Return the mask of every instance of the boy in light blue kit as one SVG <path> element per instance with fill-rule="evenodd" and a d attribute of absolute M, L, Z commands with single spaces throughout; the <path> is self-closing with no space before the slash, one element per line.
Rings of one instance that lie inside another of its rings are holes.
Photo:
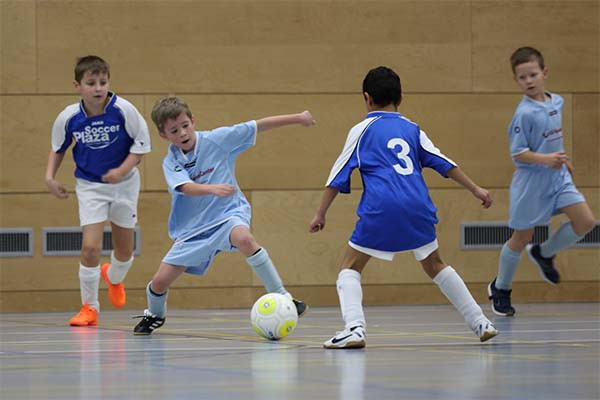
<path fill-rule="evenodd" d="M 442 176 L 451 178 L 471 192 L 487 209 L 493 203 L 488 191 L 475 184 L 455 163 L 440 152 L 418 125 L 397 112 L 402 96 L 400 77 L 387 67 L 378 67 L 369 71 L 363 81 L 362 94 L 368 114 L 365 119 L 350 130 L 343 150 L 331 170 L 320 205 L 309 226 L 310 232 L 317 232 L 325 228 L 327 210 L 340 192 L 349 194 L 352 171 L 358 167 L 364 188 L 357 212 L 359 218 L 347 246 L 336 284 L 345 328 L 323 344 L 325 348 L 338 349 L 366 347 L 366 322 L 362 304 L 361 273 L 371 257 L 391 261 L 397 252 L 412 251 L 426 273 L 455 307 L 482 342 L 492 339 L 498 332 L 475 301 L 458 273 L 440 258 L 435 226 L 437 222 L 436 211 L 422 174 L 423 167 L 433 168 Z"/>
<path fill-rule="evenodd" d="M 99 309 L 98 292 L 100 275 L 106 281 L 109 291 L 109 299 L 116 308 L 122 307 L 126 301 L 125 290 L 122 282 L 133 264 L 134 230 L 137 220 L 137 207 L 140 185 L 140 177 L 136 166 L 151 149 L 147 124 L 136 108 L 126 100 L 109 91 L 110 68 L 107 62 L 96 56 L 88 56 L 78 59 L 74 71 L 74 85 L 82 100 L 65 108 L 58 116 L 52 128 L 52 139 L 45 179 L 49 192 L 59 199 L 66 199 L 68 194 L 65 188 L 55 177 L 68 148 L 74 141 L 73 156 L 76 165 L 75 174 L 80 223 L 83 233 L 79 274 L 82 308 L 69 322 L 72 326 L 97 325 Z M 113 247 L 110 264 L 99 265 L 101 254 L 104 227 L 107 221 L 111 222 Z"/>
<path fill-rule="evenodd" d="M 236 158 L 244 151 L 255 144 L 257 133 L 279 127 L 295 124 L 309 126 L 316 124 L 308 110 L 298 114 L 273 116 L 208 131 L 195 131 L 195 120 L 186 103 L 178 97 L 172 96 L 160 99 L 153 108 L 152 117 L 161 137 L 171 142 L 163 164 L 163 170 L 172 199 L 169 221 L 169 235 L 175 242 L 162 261 L 158 270 L 147 287 L 148 308 L 144 312 L 143 318 L 134 329 L 135 335 L 148 335 L 164 324 L 166 317 L 166 304 L 169 286 L 184 272 L 201 275 L 206 272 L 214 256 L 221 251 L 240 251 L 263 283 L 267 291 L 281 293 L 291 298 L 296 305 L 298 316 L 302 316 L 308 308 L 306 304 L 293 298 L 285 288 L 266 250 L 259 245 L 249 230 L 251 213 L 250 205 L 241 191 L 234 174 Z"/>
<path fill-rule="evenodd" d="M 510 187 L 509 225 L 514 231 L 511 237 L 503 246 L 500 254 L 498 275 L 488 286 L 488 295 L 491 300 L 494 313 L 503 316 L 513 316 L 515 312 L 510 299 L 512 281 L 520 260 L 521 252 L 525 248 L 527 255 L 538 268 L 543 279 L 552 284 L 559 283 L 560 277 L 552 262 L 557 252 L 575 244 L 594 228 L 595 220 L 592 211 L 572 181 L 570 163 L 563 146 L 562 114 L 563 100 L 561 96 L 545 91 L 545 84 L 548 72 L 541 53 L 532 47 L 523 47 L 516 50 L 510 58 L 514 79 L 524 95 L 516 110 L 509 127 L 510 153 L 516 167 Z M 560 213 L 566 214 L 570 221 L 565 223 L 544 242 L 540 245 L 529 245 L 536 225 L 546 224 L 552 216 Z"/>

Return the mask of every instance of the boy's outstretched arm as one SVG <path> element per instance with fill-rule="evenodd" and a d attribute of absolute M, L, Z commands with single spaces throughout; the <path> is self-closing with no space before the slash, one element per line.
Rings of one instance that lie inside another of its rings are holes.
<path fill-rule="evenodd" d="M 257 128 L 257 132 L 260 132 L 284 126 L 289 125 L 299 124 L 305 126 L 310 126 L 315 124 L 316 122 L 309 111 L 304 111 L 304 112 L 295 114 L 279 115 L 267 117 L 256 120 Z"/>
<path fill-rule="evenodd" d="M 339 190 L 335 188 L 331 187 L 326 187 L 323 194 L 322 198 L 321 203 L 312 220 L 309 226 L 309 232 L 314 233 L 320 230 L 324 229 L 326 220 L 326 214 L 330 206 L 339 192 Z"/>
<path fill-rule="evenodd" d="M 487 190 L 482 188 L 477 185 L 457 166 L 455 166 L 447 172 L 447 176 L 455 181 L 460 184 L 472 193 L 474 196 L 482 201 L 482 206 L 485 208 L 489 208 L 493 201 L 490 194 Z"/>

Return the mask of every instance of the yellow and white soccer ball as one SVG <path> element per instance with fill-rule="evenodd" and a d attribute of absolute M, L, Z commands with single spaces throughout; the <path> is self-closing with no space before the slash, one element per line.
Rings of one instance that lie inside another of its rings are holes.
<path fill-rule="evenodd" d="M 292 300 L 286 296 L 278 293 L 268 293 L 259 298 L 254 304 L 251 311 L 251 320 L 252 328 L 261 336 L 270 340 L 278 340 L 291 334 L 296 328 L 298 316 L 296 308 Z"/>

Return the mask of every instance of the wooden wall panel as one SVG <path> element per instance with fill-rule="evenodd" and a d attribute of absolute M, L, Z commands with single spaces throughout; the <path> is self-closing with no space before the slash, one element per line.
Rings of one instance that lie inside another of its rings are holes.
<path fill-rule="evenodd" d="M 339 195 L 328 212 L 326 229 L 316 234 L 309 234 L 307 227 L 320 201 L 321 191 L 258 191 L 253 193 L 253 231 L 258 241 L 267 248 L 275 261 L 285 282 L 295 285 L 317 285 L 326 281 L 335 282 L 343 252 L 356 220 L 355 210 L 361 193 L 357 190 L 349 195 Z M 487 211 L 480 207 L 479 202 L 466 191 L 458 189 L 433 189 L 430 193 L 438 209 L 438 218 L 440 222 L 437 227 L 438 239 L 443 260 L 455 267 L 467 282 L 488 282 L 496 274 L 499 250 L 460 250 L 460 222 L 487 221 L 501 222 L 508 220 L 508 189 L 491 190 L 496 203 Z M 362 281 L 366 284 L 415 283 L 430 282 L 411 253 L 397 255 L 392 263 L 372 259 Z M 600 252 L 594 249 L 575 249 L 564 252 L 555 262 L 565 281 L 594 280 L 598 275 L 597 267 L 600 263 Z M 539 278 L 538 272 L 524 255 L 515 280 L 536 282 Z M 596 214 L 600 211 L 600 204 L 592 189 L 583 191 Z M 571 270 L 570 266 L 581 255 L 577 270 Z M 565 254 L 574 254 L 573 259 Z"/>
<path fill-rule="evenodd" d="M 38 20 L 40 92 L 62 94 L 65 90 L 60 82 L 70 78 L 74 57 L 94 52 L 105 57 L 112 65 L 115 83 L 126 92 L 148 93 L 157 92 L 235 93 L 276 92 L 354 92 L 358 90 L 365 70 L 379 64 L 389 65 L 405 71 L 408 89 L 414 91 L 465 91 L 470 89 L 470 25 L 468 1 L 381 1 L 376 4 L 359 1 L 330 2 L 268 1 L 237 1 L 159 2 L 153 1 L 115 2 L 88 1 L 84 2 L 38 2 Z M 68 15 L 70 24 L 56 24 Z M 452 23 L 440 23 L 439 14 Z"/>
<path fill-rule="evenodd" d="M 35 2 L 31 0 L 1 0 L 0 6 L 0 93 L 21 93 L 25 92 L 34 93 L 37 88 L 37 72 Z"/>
<path fill-rule="evenodd" d="M 47 194 L 33 194 L 29 195 L 0 195 L 2 209 L 0 227 L 30 227 L 34 229 L 34 257 L 0 258 L 0 291 L 31 290 L 50 290 L 77 289 L 79 285 L 77 276 L 79 257 L 54 257 L 42 256 L 42 227 L 79 226 L 76 196 L 72 195 L 66 200 L 58 200 Z M 166 193 L 141 193 L 139 205 L 139 225 L 141 229 L 141 255 L 137 257 L 125 283 L 128 288 L 144 288 L 157 270 L 162 259 L 170 247 L 172 242 L 168 237 L 167 224 L 170 207 L 170 196 Z M 238 253 L 225 253 L 218 255 L 205 277 L 199 277 L 186 274 L 176 281 L 174 287 L 234 287 L 251 285 L 252 273 L 251 268 L 246 264 L 242 255 Z M 109 262 L 109 257 L 103 257 L 101 262 Z"/>
<path fill-rule="evenodd" d="M 573 127 L 572 131 L 573 141 L 573 154 L 574 180 L 578 186 L 596 187 L 600 188 L 600 95 L 596 94 L 579 94 L 573 96 Z"/>
<path fill-rule="evenodd" d="M 420 125 L 442 152 L 456 161 L 477 183 L 491 190 L 496 202 L 490 210 L 482 210 L 477 201 L 453 182 L 428 171 L 425 175 L 438 210 L 440 253 L 463 276 L 478 301 L 486 301 L 485 286 L 496 272 L 498 251 L 460 251 L 459 226 L 462 221 L 506 221 L 508 216 L 508 187 L 514 168 L 508 153 L 507 127 L 521 96 L 511 76 L 508 57 L 518 46 L 531 45 L 543 51 L 550 71 L 547 88 L 564 96 L 565 149 L 573 158 L 576 183 L 600 219 L 600 2 L 591 0 L 515 1 L 485 0 L 379 1 L 296 1 L 290 0 L 162 2 L 143 0 L 133 2 L 0 0 L 0 227 L 34 227 L 35 255 L 30 258 L 0 258 L 0 311 L 70 310 L 78 300 L 77 257 L 41 257 L 41 227 L 78 225 L 72 159 L 68 154 L 57 176 L 72 193 L 65 202 L 48 195 L 43 179 L 54 118 L 65 106 L 77 101 L 72 85 L 75 57 L 95 53 L 109 60 L 112 68 L 111 88 L 135 104 L 149 122 L 154 148 L 141 165 L 142 189 L 139 214 L 143 249 L 128 277 L 129 308 L 144 308 L 144 289 L 171 243 L 166 231 L 170 201 L 160 166 L 169 142 L 160 139 L 149 117 L 156 98 L 168 93 L 181 93 L 197 116 L 197 129 L 208 129 L 275 114 L 311 110 L 319 124 L 312 128 L 289 127 L 259 135 L 257 146 L 240 155 L 236 169 L 240 184 L 253 206 L 253 232 L 270 253 L 289 290 L 315 305 L 338 305 L 334 284 L 344 247 L 352 229 L 361 185 L 355 173 L 352 196 L 340 196 L 330 211 L 327 231 L 312 236 L 307 231 L 307 225 L 320 199 L 322 187 L 351 127 L 365 116 L 360 90 L 365 72 L 376 65 L 389 65 L 401 75 L 405 96 L 400 111 Z M 247 307 L 264 289 L 240 253 L 219 254 L 205 277 L 185 275 L 177 281 L 169 300 L 172 307 Z M 556 262 L 565 282 L 554 288 L 542 283 L 534 267 L 524 256 L 516 275 L 514 301 L 599 301 L 600 253 L 597 249 L 571 249 L 560 254 Z M 363 278 L 366 304 L 446 302 L 411 254 L 401 254 L 392 262 L 372 261 Z M 32 300 L 29 309 L 19 300 L 25 295 Z M 106 304 L 106 287 L 101 283 L 101 300 Z M 552 227 L 557 228 L 563 218 L 556 217 Z"/>
<path fill-rule="evenodd" d="M 522 46 L 533 46 L 542 52 L 549 70 L 548 88 L 558 92 L 587 92 L 600 90 L 599 64 L 600 56 L 600 3 L 596 1 L 565 0 L 561 1 L 486 1 L 473 1 L 471 6 L 472 32 L 473 90 L 486 92 L 495 91 L 517 91 L 513 80 L 509 59 L 513 51 Z"/>

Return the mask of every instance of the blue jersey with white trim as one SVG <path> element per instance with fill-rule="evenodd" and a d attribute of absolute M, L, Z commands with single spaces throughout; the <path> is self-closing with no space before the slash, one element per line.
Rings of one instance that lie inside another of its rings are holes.
<path fill-rule="evenodd" d="M 362 178 L 364 190 L 357 210 L 358 220 L 351 241 L 358 245 L 373 249 L 392 252 L 414 249 L 431 242 L 435 239 L 436 209 L 431 199 L 422 174 L 423 167 L 432 168 L 445 177 L 447 172 L 457 164 L 443 155 L 433 144 L 419 126 L 396 112 L 370 112 L 365 119 L 350 130 L 344 149 L 334 165 L 326 184 L 345 193 L 350 193 L 350 179 L 352 171 L 358 167 Z"/>
<path fill-rule="evenodd" d="M 185 240 L 224 222 L 232 217 L 237 216 L 249 222 L 251 213 L 249 203 L 240 189 L 235 176 L 235 161 L 239 154 L 255 144 L 257 129 L 255 120 L 228 127 L 223 127 L 210 131 L 197 131 L 195 148 L 186 154 L 179 148 L 171 143 L 163 163 L 163 170 L 169 191 L 172 197 L 169 221 L 169 235 L 174 240 L 181 241 Z M 194 196 L 186 195 L 179 190 L 180 186 L 191 182 L 202 184 L 229 184 L 234 186 L 236 190 L 232 196 L 220 197 L 214 195 Z"/>
<path fill-rule="evenodd" d="M 144 119 L 135 107 L 129 102 L 113 93 L 109 93 L 110 99 L 106 106 L 103 114 L 90 117 L 86 115 L 82 102 L 67 106 L 58 116 L 52 128 L 52 150 L 57 153 L 64 153 L 74 140 L 73 157 L 76 165 L 75 176 L 89 181 L 102 183 L 101 177 L 111 169 L 119 167 L 130 153 L 143 154 L 150 152 L 151 146 L 149 131 Z"/>
<path fill-rule="evenodd" d="M 509 127 L 510 151 L 512 157 L 515 164 L 518 168 L 539 169 L 549 168 L 540 164 L 524 163 L 514 159 L 515 156 L 526 151 L 531 151 L 537 153 L 547 154 L 564 151 L 563 142 L 562 119 L 563 98 L 559 95 L 545 92 L 551 98 L 544 102 L 536 101 L 524 95 L 516 110 Z"/>

